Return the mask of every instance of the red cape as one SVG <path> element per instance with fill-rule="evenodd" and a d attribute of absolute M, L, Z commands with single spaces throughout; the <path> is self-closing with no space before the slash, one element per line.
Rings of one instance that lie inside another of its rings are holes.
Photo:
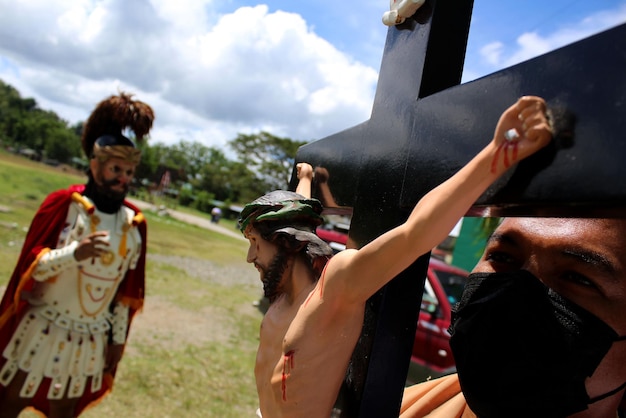
<path fill-rule="evenodd" d="M 33 218 L 14 271 L 12 275 L 0 304 L 0 353 L 5 348 L 28 306 L 27 302 L 21 298 L 22 292 L 31 290 L 35 282 L 28 273 L 43 250 L 54 249 L 64 225 L 73 192 L 83 193 L 85 185 L 74 185 L 67 189 L 54 192 L 48 195 Z M 145 286 L 145 267 L 147 236 L 147 226 L 145 220 L 140 216 L 141 221 L 137 225 L 142 241 L 141 253 L 136 268 L 128 271 L 118 289 L 116 300 L 123 300 L 130 308 L 129 322 L 143 305 Z M 102 389 L 92 394 L 87 388 L 75 411 L 76 416 L 87 407 L 96 403 L 112 389 L 115 370 L 110 375 L 104 375 Z M 37 410 L 47 415 L 49 411 L 46 396 L 50 379 L 44 379 L 31 405 Z M 140 215 L 139 209 L 125 200 L 124 204 Z M 0 385 L 0 399 L 5 388 Z M 0 357 L 0 368 L 4 363 L 4 358 Z"/>

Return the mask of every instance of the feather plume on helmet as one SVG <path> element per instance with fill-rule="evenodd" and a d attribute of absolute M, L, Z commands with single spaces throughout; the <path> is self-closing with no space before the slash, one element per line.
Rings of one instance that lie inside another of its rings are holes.
<path fill-rule="evenodd" d="M 113 95 L 100 102 L 91 114 L 84 126 L 81 142 L 84 153 L 89 158 L 97 158 L 101 161 L 105 161 L 111 158 L 120 158 L 138 164 L 140 160 L 140 151 L 130 139 L 123 135 L 124 129 L 131 129 L 134 133 L 138 142 L 142 141 L 151 129 L 154 119 L 153 109 L 146 103 L 132 99 L 132 95 L 121 91 L 119 95 Z"/>

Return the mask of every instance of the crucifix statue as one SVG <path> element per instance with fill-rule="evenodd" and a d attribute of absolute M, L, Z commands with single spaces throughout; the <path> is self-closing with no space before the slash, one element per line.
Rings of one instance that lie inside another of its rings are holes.
<path fill-rule="evenodd" d="M 485 145 L 501 112 L 520 96 L 531 94 L 545 98 L 554 126 L 554 139 L 548 147 L 513 168 L 477 200 L 466 216 L 583 217 L 621 217 L 626 205 L 626 166 L 622 161 L 626 151 L 626 116 L 626 24 L 466 84 L 460 85 L 473 1 L 469 0 L 454 2 L 427 0 L 415 15 L 398 25 L 389 28 L 371 117 L 367 122 L 299 148 L 296 161 L 324 168 L 328 173 L 326 196 L 314 195 L 324 201 L 326 213 L 352 213 L 350 240 L 357 249 L 404 221 L 417 201 L 430 190 L 451 176 Z M 364 325 L 339 398 L 347 417 L 398 417 L 414 337 L 423 283 L 430 256 L 425 254 L 371 298 L 366 309 Z"/>

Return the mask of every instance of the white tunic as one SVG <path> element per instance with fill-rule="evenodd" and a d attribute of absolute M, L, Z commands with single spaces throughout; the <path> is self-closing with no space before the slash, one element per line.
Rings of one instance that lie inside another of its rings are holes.
<path fill-rule="evenodd" d="M 106 350 L 112 325 L 113 342 L 119 344 L 124 343 L 128 324 L 128 308 L 119 304 L 111 308 L 119 285 L 127 271 L 135 268 L 141 252 L 141 236 L 132 223 L 135 212 L 124 206 L 115 214 L 106 214 L 96 210 L 90 216 L 80 203 L 71 202 L 65 226 L 58 240 L 57 248 L 41 258 L 32 275 L 37 282 L 27 299 L 31 305 L 2 354 L 7 360 L 0 373 L 0 384 L 7 385 L 14 377 L 18 369 L 25 371 L 28 375 L 20 393 L 22 397 L 33 397 L 43 378 L 47 377 L 52 379 L 48 395 L 48 399 L 61 399 L 66 392 L 69 397 L 79 397 L 84 393 L 86 381 L 91 378 L 91 392 L 101 389 Z M 92 225 L 98 231 L 109 231 L 109 250 L 105 256 L 78 261 L 74 257 L 74 251 L 80 241 L 92 232 Z"/>

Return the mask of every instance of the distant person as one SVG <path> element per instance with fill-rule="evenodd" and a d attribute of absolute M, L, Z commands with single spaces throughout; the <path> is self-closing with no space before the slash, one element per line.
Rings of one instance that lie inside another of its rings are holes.
<path fill-rule="evenodd" d="M 255 373 L 261 415 L 266 418 L 287 417 L 328 418 L 331 414 L 352 354 L 362 329 L 366 302 L 378 290 L 443 240 L 458 221 L 487 188 L 514 163 L 527 157 L 547 145 L 551 138 L 551 130 L 546 117 L 546 105 L 542 98 L 524 96 L 502 114 L 496 127 L 493 140 L 459 172 L 424 196 L 418 203 L 405 223 L 391 230 L 359 249 L 347 249 L 333 256 L 330 247 L 315 234 L 316 227 L 322 222 L 320 202 L 310 198 L 312 167 L 306 163 L 298 165 L 299 183 L 295 193 L 282 191 L 272 192 L 247 205 L 240 215 L 240 226 L 250 245 L 246 259 L 258 269 L 270 306 L 262 321 Z"/>
<path fill-rule="evenodd" d="M 222 213 L 221 209 L 218 207 L 214 207 L 211 212 L 211 222 L 216 224 L 219 223 Z"/>
<path fill-rule="evenodd" d="M 27 406 L 49 417 L 75 417 L 110 391 L 122 355 L 133 316 L 143 306 L 146 245 L 146 222 L 141 212 L 125 200 L 135 170 L 140 161 L 140 151 L 121 131 L 131 128 L 139 141 L 150 131 L 154 117 L 151 107 L 122 92 L 100 102 L 85 124 L 81 140 L 84 152 L 90 159 L 87 184 L 75 186 L 49 194 L 33 219 L 16 266 L 0 305 L 0 418 L 16 417 Z"/>

